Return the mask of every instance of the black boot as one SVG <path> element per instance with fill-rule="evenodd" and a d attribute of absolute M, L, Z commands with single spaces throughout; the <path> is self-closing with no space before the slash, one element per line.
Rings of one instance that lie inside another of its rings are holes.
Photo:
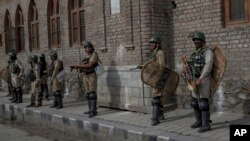
<path fill-rule="evenodd" d="M 53 104 L 53 105 L 49 107 L 51 108 L 56 108 L 58 105 L 58 100 L 56 95 L 54 95 Z"/>
<path fill-rule="evenodd" d="M 89 118 L 93 117 L 97 115 L 97 106 L 96 108 L 97 102 L 97 94 L 94 92 L 92 92 L 92 94 L 91 92 L 89 96 L 90 100 L 90 111 Z"/>
<path fill-rule="evenodd" d="M 16 103 L 22 103 L 23 97 L 22 98 L 23 95 L 22 90 L 19 86 L 16 90 L 17 95 L 17 99 Z"/>
<path fill-rule="evenodd" d="M 13 97 L 11 103 L 14 103 L 18 101 L 18 96 L 15 88 L 13 88 L 12 91 L 12 95 Z"/>
<path fill-rule="evenodd" d="M 211 130 L 211 128 L 209 122 L 210 118 L 209 120 L 210 116 L 210 112 L 208 111 L 202 111 L 202 127 L 197 131 L 200 133 L 205 132 Z"/>
<path fill-rule="evenodd" d="M 86 93 L 86 98 L 88 101 L 88 111 L 84 112 L 84 114 L 90 114 L 90 108 L 91 104 L 90 106 L 91 101 L 90 103 L 89 93 Z"/>
<path fill-rule="evenodd" d="M 61 94 L 57 97 L 58 99 L 58 105 L 56 109 L 60 109 L 63 108 L 63 104 L 62 95 Z"/>
<path fill-rule="evenodd" d="M 159 120 L 164 120 L 165 119 L 164 116 L 164 109 L 163 105 L 160 106 L 159 115 Z"/>
<path fill-rule="evenodd" d="M 194 113 L 196 121 L 196 122 L 191 125 L 190 127 L 193 129 L 197 128 L 202 127 L 201 115 L 201 111 L 197 109 L 194 109 Z"/>
<path fill-rule="evenodd" d="M 152 101 L 153 111 L 152 112 L 151 125 L 154 126 L 160 123 L 159 118 L 160 103 L 160 101 L 159 97 L 154 97 Z"/>

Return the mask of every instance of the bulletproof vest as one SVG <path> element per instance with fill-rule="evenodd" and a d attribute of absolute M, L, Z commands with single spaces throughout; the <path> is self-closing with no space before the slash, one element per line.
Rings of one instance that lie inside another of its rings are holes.
<path fill-rule="evenodd" d="M 45 75 L 44 70 L 45 72 L 47 68 L 46 63 L 47 62 L 41 62 L 39 63 L 40 67 L 40 75 L 41 77 Z"/>
<path fill-rule="evenodd" d="M 14 62 L 10 64 L 9 68 L 11 73 L 16 74 L 20 73 L 21 70 L 15 62 Z"/>
<path fill-rule="evenodd" d="M 85 73 L 94 72 L 96 67 L 97 67 L 98 63 L 94 64 L 92 67 L 88 68 L 82 68 L 80 69 L 80 73 L 85 72 Z M 88 64 L 90 60 L 90 58 L 86 58 L 80 62 L 83 64 Z"/>
<path fill-rule="evenodd" d="M 201 74 L 205 65 L 205 54 L 206 48 L 202 47 L 204 48 L 202 48 L 198 51 L 195 52 L 191 54 L 191 60 L 192 64 L 191 64 L 193 68 L 193 70 L 192 70 L 195 76 L 196 77 L 200 77 Z"/>
<path fill-rule="evenodd" d="M 54 67 L 55 69 L 54 60 L 50 65 L 48 69 L 48 76 L 52 76 L 53 75 Z"/>
<path fill-rule="evenodd" d="M 32 82 L 36 80 L 36 76 L 34 71 L 35 70 L 31 69 L 28 71 L 28 75 L 27 76 L 31 81 Z"/>

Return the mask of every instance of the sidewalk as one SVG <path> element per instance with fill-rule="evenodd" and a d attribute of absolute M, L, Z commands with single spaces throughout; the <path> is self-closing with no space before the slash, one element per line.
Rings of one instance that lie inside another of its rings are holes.
<path fill-rule="evenodd" d="M 48 108 L 52 104 L 52 100 L 48 101 L 44 101 L 44 106 L 37 108 L 25 108 L 25 105 L 29 104 L 29 99 L 30 95 L 24 95 L 24 103 L 20 104 L 12 104 L 8 101 L 9 97 L 5 97 L 6 93 L 0 91 L 0 108 L 1 106 L 0 117 L 4 116 L 8 118 L 8 113 L 10 113 L 9 118 L 14 118 L 28 122 L 36 123 L 42 125 L 53 126 L 53 128 L 58 128 L 59 130 L 75 132 L 75 135 L 79 135 L 79 129 L 84 129 L 85 138 L 89 132 L 91 135 L 91 139 L 94 140 L 92 135 L 105 136 L 107 141 L 109 141 L 108 138 L 120 138 L 123 140 L 136 140 L 161 141 L 173 140 L 186 141 L 229 141 L 229 124 L 250 124 L 250 116 L 246 116 L 232 113 L 212 113 L 211 118 L 213 121 L 212 125 L 212 130 L 204 133 L 197 133 L 197 130 L 190 129 L 190 125 L 194 122 L 193 114 L 191 109 L 179 109 L 166 113 L 165 114 L 165 120 L 159 125 L 152 127 L 150 119 L 152 115 L 140 113 L 107 108 L 103 107 L 98 107 L 98 114 L 96 117 L 89 119 L 87 115 L 83 115 L 83 111 L 87 111 L 87 102 L 83 101 L 77 101 L 74 99 L 68 98 L 64 99 L 64 108 L 59 110 Z M 78 129 L 74 129 L 74 123 L 75 125 Z"/>

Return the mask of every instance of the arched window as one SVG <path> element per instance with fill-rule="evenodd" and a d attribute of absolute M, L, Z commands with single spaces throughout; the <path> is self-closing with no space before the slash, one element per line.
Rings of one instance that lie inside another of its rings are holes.
<path fill-rule="evenodd" d="M 50 47 L 60 47 L 60 23 L 59 10 L 59 6 L 58 1 L 60 0 L 50 0 L 48 6 L 49 10 L 48 8 L 49 24 L 49 35 Z"/>
<path fill-rule="evenodd" d="M 29 7 L 29 18 L 28 16 L 29 22 L 29 27 L 30 43 L 30 48 L 31 52 L 33 50 L 38 50 L 39 48 L 39 26 L 38 15 L 37 8 L 35 4 L 34 0 L 31 0 Z"/>
<path fill-rule="evenodd" d="M 24 51 L 25 49 L 24 42 L 25 44 L 24 31 L 24 23 L 22 10 L 20 6 L 18 5 L 16 13 L 16 51 L 19 52 Z"/>
<path fill-rule="evenodd" d="M 69 6 L 70 14 L 70 26 L 71 42 L 74 46 L 74 44 L 79 44 L 83 41 L 85 40 L 85 27 L 84 10 L 84 0 L 70 0 Z"/>
<path fill-rule="evenodd" d="M 8 10 L 7 9 L 5 16 L 4 26 L 5 36 L 5 40 L 6 54 L 11 51 L 13 50 L 13 42 L 12 33 L 13 29 L 12 28 L 10 15 Z"/>

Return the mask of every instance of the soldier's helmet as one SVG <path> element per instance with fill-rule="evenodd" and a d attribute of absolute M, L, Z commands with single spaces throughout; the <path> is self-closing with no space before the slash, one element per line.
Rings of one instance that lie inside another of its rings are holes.
<path fill-rule="evenodd" d="M 150 38 L 149 43 L 158 43 L 158 45 L 161 41 L 159 36 L 155 35 L 154 35 Z"/>
<path fill-rule="evenodd" d="M 84 48 L 91 48 L 93 53 L 95 50 L 92 43 L 88 41 L 84 41 L 83 44 Z"/>
<path fill-rule="evenodd" d="M 57 57 L 57 52 L 53 50 L 51 50 L 49 54 L 49 55 L 52 60 L 56 60 L 58 56 Z"/>
<path fill-rule="evenodd" d="M 38 58 L 37 55 L 31 55 L 30 57 L 30 61 L 33 63 L 37 63 L 38 62 Z"/>
<path fill-rule="evenodd" d="M 13 51 L 8 54 L 9 56 L 9 60 L 12 62 L 14 62 L 17 58 L 16 52 Z"/>
<path fill-rule="evenodd" d="M 195 39 L 199 39 L 202 40 L 205 44 L 206 42 L 205 34 L 204 33 L 199 31 L 196 31 L 192 33 L 189 35 L 190 39 L 191 37 L 193 41 Z"/>
<path fill-rule="evenodd" d="M 39 57 L 40 58 L 45 58 L 45 54 L 42 53 Z"/>

